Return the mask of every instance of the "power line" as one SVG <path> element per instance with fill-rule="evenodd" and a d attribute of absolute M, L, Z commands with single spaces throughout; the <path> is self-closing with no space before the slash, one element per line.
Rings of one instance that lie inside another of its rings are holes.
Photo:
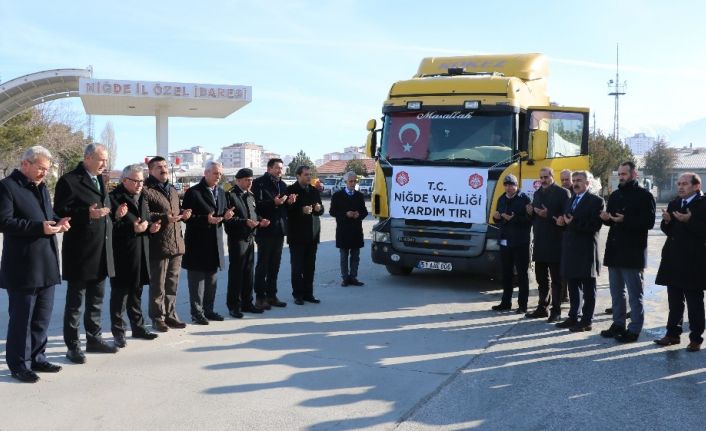
<path fill-rule="evenodd" d="M 619 45 L 616 43 L 616 71 L 615 80 L 609 80 L 608 82 L 609 96 L 614 96 L 615 100 L 614 113 L 613 138 L 617 141 L 619 141 L 619 98 L 626 94 L 627 81 L 620 82 L 619 75 Z"/>

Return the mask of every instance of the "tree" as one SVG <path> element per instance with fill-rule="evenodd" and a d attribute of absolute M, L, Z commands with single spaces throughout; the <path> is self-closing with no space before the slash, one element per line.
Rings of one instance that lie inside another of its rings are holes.
<path fill-rule="evenodd" d="M 353 159 L 348 161 L 345 167 L 345 172 L 353 171 L 358 175 L 363 175 L 363 176 L 367 175 L 367 171 L 363 162 L 359 159 Z"/>
<path fill-rule="evenodd" d="M 112 122 L 108 121 L 101 133 L 100 139 L 100 143 L 105 146 L 108 151 L 108 170 L 112 170 L 115 162 L 117 158 L 117 145 L 114 128 Z"/>
<path fill-rule="evenodd" d="M 676 149 L 670 148 L 663 137 L 658 137 L 657 141 L 654 145 L 645 155 L 645 173 L 653 176 L 654 182 L 661 191 L 668 186 L 671 179 L 671 171 L 675 166 L 677 159 Z"/>
<path fill-rule="evenodd" d="M 613 136 L 607 136 L 600 129 L 589 137 L 590 170 L 595 177 L 600 179 L 604 191 L 608 191 L 607 185 L 612 171 L 616 171 L 621 162 L 630 161 L 634 161 L 634 157 L 630 148 L 614 138 Z"/>
<path fill-rule="evenodd" d="M 287 170 L 287 174 L 290 176 L 294 176 L 297 168 L 299 166 L 305 165 L 310 167 L 312 176 L 316 176 L 316 168 L 314 164 L 309 157 L 305 154 L 303 150 L 300 150 L 289 164 Z"/>
<path fill-rule="evenodd" d="M 38 111 L 33 108 L 14 117 L 0 127 L 0 170 L 2 170 L 3 177 L 7 175 L 8 171 L 18 166 L 19 158 L 22 153 L 28 148 L 35 145 L 39 145 L 42 137 L 45 132 L 45 125 L 37 119 L 38 115 Z"/>

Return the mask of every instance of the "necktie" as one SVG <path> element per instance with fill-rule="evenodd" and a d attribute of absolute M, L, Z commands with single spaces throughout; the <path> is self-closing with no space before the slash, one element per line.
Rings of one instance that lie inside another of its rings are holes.
<path fill-rule="evenodd" d="M 573 212 L 576 208 L 580 200 L 580 197 L 577 196 L 572 204 L 571 211 Z"/>
<path fill-rule="evenodd" d="M 93 182 L 96 188 L 99 192 L 101 192 L 101 188 L 98 180 L 97 177 L 92 177 Z"/>
<path fill-rule="evenodd" d="M 217 196 L 216 187 L 215 187 L 212 189 L 211 190 L 214 200 L 214 202 L 218 203 L 217 202 Z"/>
<path fill-rule="evenodd" d="M 687 207 L 688 201 L 685 199 L 683 199 L 682 202 L 681 209 L 685 209 Z"/>

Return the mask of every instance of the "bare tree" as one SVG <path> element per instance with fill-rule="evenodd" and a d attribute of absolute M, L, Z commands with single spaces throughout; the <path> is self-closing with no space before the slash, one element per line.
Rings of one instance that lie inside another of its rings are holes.
<path fill-rule="evenodd" d="M 108 149 L 108 153 L 109 158 L 108 163 L 108 170 L 112 170 L 117 157 L 117 145 L 114 128 L 112 122 L 108 121 L 101 133 L 100 139 L 100 143 L 104 145 Z"/>

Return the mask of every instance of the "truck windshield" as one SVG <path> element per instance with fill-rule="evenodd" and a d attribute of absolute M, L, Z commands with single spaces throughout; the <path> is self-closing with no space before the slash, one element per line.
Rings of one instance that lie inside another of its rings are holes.
<path fill-rule="evenodd" d="M 384 122 L 381 151 L 381 155 L 390 161 L 449 162 L 472 163 L 478 165 L 491 165 L 510 159 L 516 150 L 515 127 L 514 114 L 506 112 L 501 113 L 481 112 L 446 112 L 430 111 L 410 113 L 404 112 L 386 114 Z"/>

